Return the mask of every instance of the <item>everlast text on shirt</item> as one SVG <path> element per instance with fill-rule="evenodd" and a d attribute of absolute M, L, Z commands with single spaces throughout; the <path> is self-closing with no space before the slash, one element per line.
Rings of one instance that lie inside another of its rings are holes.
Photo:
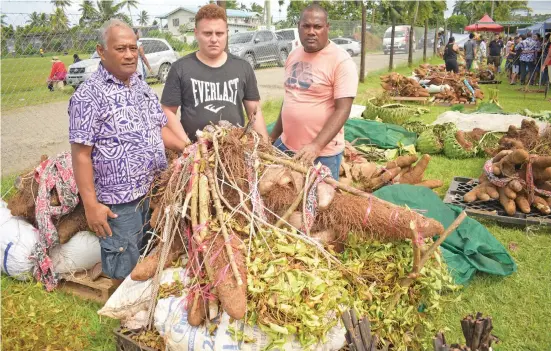
<path fill-rule="evenodd" d="M 203 81 L 191 78 L 193 95 L 195 104 L 193 105 L 196 107 L 204 102 L 217 101 L 225 101 L 230 102 L 235 105 L 237 104 L 239 82 L 239 78 L 237 78 L 222 82 L 215 82 Z"/>

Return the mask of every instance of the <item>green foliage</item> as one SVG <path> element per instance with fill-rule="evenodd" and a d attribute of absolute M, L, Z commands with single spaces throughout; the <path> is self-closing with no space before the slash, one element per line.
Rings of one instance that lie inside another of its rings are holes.
<path fill-rule="evenodd" d="M 524 0 L 523 1 L 499 0 L 494 1 L 466 0 L 459 0 L 454 3 L 453 14 L 465 16 L 468 20 L 468 23 L 471 24 L 477 21 L 485 15 L 483 14 L 490 14 L 492 11 L 492 5 L 494 8 L 494 21 L 503 21 L 510 20 L 513 14 L 517 10 L 524 10 L 528 9 L 528 1 Z"/>
<path fill-rule="evenodd" d="M 353 1 L 320 1 L 319 5 L 325 9 L 328 13 L 328 18 L 331 20 L 361 20 L 361 3 Z M 287 26 L 295 26 L 299 21 L 301 11 L 311 3 L 310 1 L 296 0 L 298 1 L 291 1 L 287 8 Z"/>
<path fill-rule="evenodd" d="M 46 47 L 46 50 L 52 52 L 59 52 L 63 50 L 63 44 L 62 40 L 58 39 L 52 39 Z"/>
<path fill-rule="evenodd" d="M 335 29 L 337 30 L 330 30 L 329 33 L 329 37 L 330 39 L 340 37 L 342 37 L 344 33 L 343 34 L 343 30 L 339 29 Z"/>
<path fill-rule="evenodd" d="M 466 17 L 465 16 L 457 15 L 451 15 L 447 20 L 447 27 L 455 33 L 462 31 L 464 27 L 468 25 L 468 21 Z"/>
<path fill-rule="evenodd" d="M 263 7 L 255 2 L 254 1 L 251 5 L 251 11 L 254 12 L 261 14 L 264 12 L 264 11 Z"/>

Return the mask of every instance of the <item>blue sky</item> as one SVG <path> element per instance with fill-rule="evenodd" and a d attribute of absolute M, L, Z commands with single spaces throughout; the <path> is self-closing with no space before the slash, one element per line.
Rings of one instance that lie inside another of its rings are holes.
<path fill-rule="evenodd" d="M 34 11 L 51 13 L 53 8 L 49 0 L 1 0 L 1 11 L 9 16 L 6 22 L 18 25 L 24 24 L 28 15 Z M 149 14 L 151 18 L 162 15 L 169 12 L 179 6 L 185 6 L 189 7 L 200 6 L 207 3 L 207 0 L 141 0 L 137 10 L 133 10 L 133 14 L 145 9 Z M 542 13 L 551 13 L 551 1 L 538 0 L 534 1 L 529 1 L 529 6 L 533 9 L 535 14 Z M 279 13 L 278 0 L 271 0 L 271 7 L 274 20 L 284 19 L 286 12 L 286 4 L 282 7 Z M 72 22 L 76 22 L 79 17 L 79 2 L 73 1 L 74 3 L 67 11 L 69 18 Z M 238 2 L 242 2 L 249 6 L 254 2 L 256 2 L 263 6 L 264 0 L 238 0 Z M 445 16 L 451 15 L 455 0 L 447 0 L 448 9 Z M 289 0 L 284 2 L 288 4 Z"/>

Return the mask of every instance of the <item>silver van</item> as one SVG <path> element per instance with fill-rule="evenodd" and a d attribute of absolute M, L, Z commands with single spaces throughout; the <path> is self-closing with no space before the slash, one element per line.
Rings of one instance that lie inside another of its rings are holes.
<path fill-rule="evenodd" d="M 153 72 L 153 76 L 156 77 L 163 83 L 165 83 L 171 64 L 179 58 L 177 54 L 166 40 L 157 38 L 140 38 L 140 42 L 144 48 L 144 52 L 148 60 Z M 89 78 L 93 73 L 97 71 L 100 61 L 100 57 L 95 51 L 90 59 L 80 61 L 69 66 L 68 73 L 66 77 L 67 84 L 72 86 L 76 89 L 81 84 Z M 148 71 L 148 78 L 150 73 Z"/>

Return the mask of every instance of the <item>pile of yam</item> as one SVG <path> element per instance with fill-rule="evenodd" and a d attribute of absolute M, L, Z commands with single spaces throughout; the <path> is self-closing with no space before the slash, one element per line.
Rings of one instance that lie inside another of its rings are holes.
<path fill-rule="evenodd" d="M 155 251 L 138 264 L 132 273 L 133 280 L 144 280 L 156 275 L 182 252 L 187 254 L 187 269 L 193 278 L 188 307 L 188 323 L 198 325 L 212 318 L 218 306 L 236 320 L 245 317 L 247 298 L 247 272 L 245 263 L 246 249 L 244 243 L 253 227 L 256 231 L 276 230 L 313 245 L 311 250 L 342 250 L 348 234 L 388 241 L 400 241 L 411 238 L 411 223 L 423 228 L 422 237 L 430 237 L 444 233 L 444 229 L 440 223 L 409 209 L 394 205 L 325 175 L 319 165 L 308 168 L 284 156 L 248 129 L 209 126 L 201 135 L 198 142 L 192 145 L 158 178 L 151 196 L 155 197 L 152 223 L 155 231 L 161 238 Z M 405 157 L 389 163 L 385 166 L 401 177 L 403 182 L 422 183 L 422 175 L 428 161 L 426 157 L 414 166 L 417 157 Z M 305 211 L 310 208 L 309 199 L 315 196 L 315 211 L 311 220 Z M 379 182 L 387 178 L 381 174 Z"/>
<path fill-rule="evenodd" d="M 420 85 L 418 81 L 413 78 L 409 78 L 395 72 L 390 73 L 385 75 L 380 76 L 381 84 L 382 88 L 391 96 L 410 97 L 428 97 L 430 96 L 427 90 Z"/>
<path fill-rule="evenodd" d="M 37 228 L 35 209 L 36 198 L 38 194 L 39 186 L 38 176 L 36 170 L 41 163 L 48 161 L 48 156 L 43 155 L 40 161 L 34 169 L 26 172 L 17 177 L 14 185 L 17 190 L 15 194 L 8 200 L 8 208 L 13 216 L 21 217 Z M 60 244 L 66 244 L 77 232 L 89 230 L 87 223 L 83 203 L 81 200 L 72 212 L 58 218 L 53 218 L 54 224 L 58 233 Z M 55 186 L 50 195 L 50 206 L 60 206 L 59 198 Z"/>
<path fill-rule="evenodd" d="M 417 155 L 406 155 L 400 156 L 393 160 L 381 165 L 373 162 L 369 162 L 356 151 L 352 146 L 348 144 L 345 150 L 344 158 L 340 168 L 340 182 L 350 185 L 354 185 L 358 189 L 368 192 L 372 192 L 386 185 L 395 184 L 407 184 L 423 186 L 433 189 L 443 186 L 442 180 L 424 180 L 424 173 L 431 158 L 427 153 L 418 159 Z"/>

